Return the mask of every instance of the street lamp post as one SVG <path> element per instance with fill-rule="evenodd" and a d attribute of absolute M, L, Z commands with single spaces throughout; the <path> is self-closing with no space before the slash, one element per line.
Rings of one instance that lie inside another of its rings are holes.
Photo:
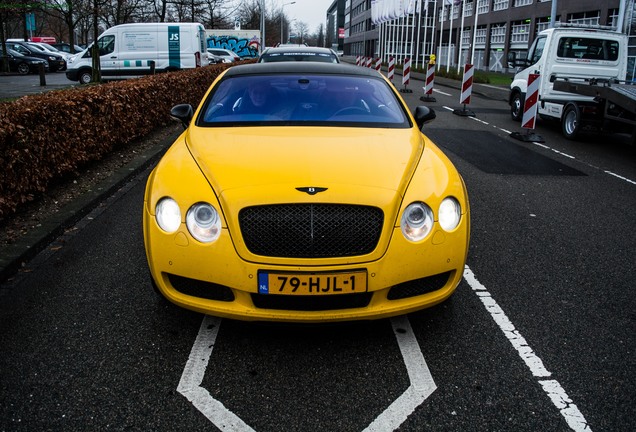
<path fill-rule="evenodd" d="M 297 2 L 293 1 L 291 2 L 282 4 L 281 7 L 281 33 L 280 44 L 284 44 L 283 33 L 284 13 L 284 6 L 289 5 L 295 4 Z"/>

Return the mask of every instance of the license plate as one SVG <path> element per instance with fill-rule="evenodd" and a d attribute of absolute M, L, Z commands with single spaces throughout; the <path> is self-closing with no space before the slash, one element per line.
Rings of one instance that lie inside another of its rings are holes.
<path fill-rule="evenodd" d="M 333 295 L 359 293 L 367 291 L 367 274 L 364 270 L 355 272 L 341 273 L 281 273 L 259 272 L 258 279 L 258 286 L 259 294 L 304 295 Z"/>

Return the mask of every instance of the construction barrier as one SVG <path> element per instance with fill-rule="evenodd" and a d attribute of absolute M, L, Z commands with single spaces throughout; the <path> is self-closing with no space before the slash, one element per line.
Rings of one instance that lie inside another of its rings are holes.
<path fill-rule="evenodd" d="M 375 61 L 375 70 L 378 72 L 382 71 L 381 70 L 381 64 L 382 66 L 381 58 L 376 58 Z"/>
<path fill-rule="evenodd" d="M 472 64 L 465 64 L 464 71 L 462 83 L 462 87 L 460 97 L 460 103 L 463 104 L 463 108 L 454 110 L 453 113 L 457 115 L 464 116 L 475 116 L 475 113 L 471 111 L 466 109 L 466 105 L 470 104 L 470 100 L 472 91 L 473 82 L 474 68 Z"/>
<path fill-rule="evenodd" d="M 407 58 L 404 59 L 403 70 L 403 75 L 402 84 L 404 85 L 404 89 L 400 89 L 400 92 L 408 93 L 412 93 L 412 90 L 408 89 L 407 87 L 410 81 L 410 77 L 411 59 L 407 57 Z"/>
<path fill-rule="evenodd" d="M 522 128 L 526 129 L 527 133 L 523 134 L 516 132 L 511 133 L 510 136 L 516 139 L 528 142 L 544 142 L 543 138 L 536 134 L 529 132 L 535 128 L 538 104 L 538 97 L 541 79 L 540 74 L 529 74 L 528 79 L 528 85 L 526 93 L 526 99 L 524 105 L 524 109 L 521 124 Z"/>
<path fill-rule="evenodd" d="M 372 57 L 367 57 L 366 60 L 366 67 L 368 68 L 372 68 L 372 59 L 373 61 Z"/>
<path fill-rule="evenodd" d="M 388 69 L 388 73 L 387 76 L 388 80 L 392 81 L 394 77 L 395 69 L 395 58 L 391 56 L 392 57 L 389 57 Z"/>
<path fill-rule="evenodd" d="M 361 66 L 361 57 L 359 54 L 356 58 L 356 66 Z"/>
<path fill-rule="evenodd" d="M 424 90 L 424 96 L 419 99 L 426 102 L 434 102 L 437 100 L 431 96 L 433 89 L 434 85 L 435 69 L 435 63 L 429 63 L 427 69 L 426 74 L 426 78 Z"/>

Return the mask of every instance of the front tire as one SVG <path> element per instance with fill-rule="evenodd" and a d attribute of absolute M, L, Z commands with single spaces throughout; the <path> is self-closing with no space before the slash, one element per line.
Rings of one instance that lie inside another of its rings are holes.
<path fill-rule="evenodd" d="M 581 113 L 577 104 L 571 104 L 567 105 L 564 111 L 562 119 L 562 132 L 565 137 L 570 140 L 573 140 L 577 138 L 580 132 L 581 128 Z"/>
<path fill-rule="evenodd" d="M 511 116 L 514 121 L 521 122 L 523 117 L 523 113 L 525 101 L 525 98 L 523 94 L 517 91 L 513 96 L 510 104 L 511 108 Z"/>
<path fill-rule="evenodd" d="M 30 70 L 29 65 L 25 63 L 20 63 L 17 68 L 18 73 L 21 75 L 25 75 L 29 74 Z"/>
<path fill-rule="evenodd" d="M 518 92 L 512 96 L 512 100 L 510 102 L 510 115 L 514 121 L 520 122 L 523 117 L 523 107 L 526 101 L 524 95 Z"/>
<path fill-rule="evenodd" d="M 82 70 L 79 75 L 79 82 L 82 84 L 87 84 L 91 82 L 92 76 L 92 72 L 89 70 Z"/>

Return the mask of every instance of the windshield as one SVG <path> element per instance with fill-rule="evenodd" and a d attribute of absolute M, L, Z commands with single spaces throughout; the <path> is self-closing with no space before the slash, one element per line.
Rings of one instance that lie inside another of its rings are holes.
<path fill-rule="evenodd" d="M 258 75 L 238 76 L 227 78 L 218 83 L 208 97 L 197 121 L 197 126 L 230 126 L 251 124 L 261 126 L 300 125 L 407 128 L 410 124 L 401 104 L 386 82 L 380 78 L 342 75 L 306 75 L 286 74 L 284 75 Z"/>

